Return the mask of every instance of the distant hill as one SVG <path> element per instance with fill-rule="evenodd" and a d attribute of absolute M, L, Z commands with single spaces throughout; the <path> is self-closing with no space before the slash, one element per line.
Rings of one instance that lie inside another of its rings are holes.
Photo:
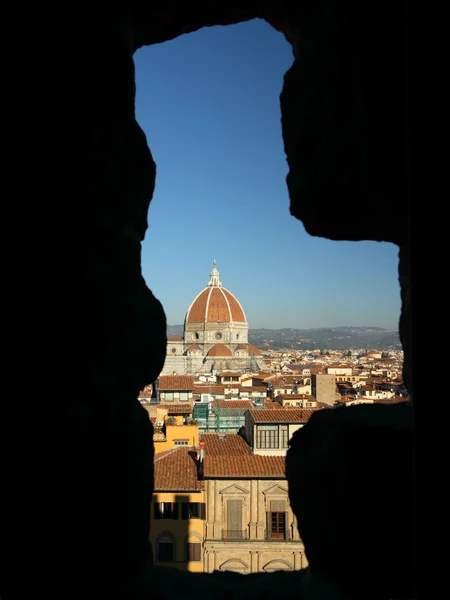
<path fill-rule="evenodd" d="M 330 328 L 300 329 L 291 328 L 277 329 L 249 329 L 249 342 L 254 344 L 261 349 L 268 348 L 276 350 L 282 348 L 303 349 L 307 350 L 316 349 L 344 350 L 352 348 L 389 349 L 401 349 L 398 331 L 391 331 L 377 327 L 355 327 L 342 326 Z M 169 325 L 167 329 L 167 336 L 183 336 L 183 324 L 180 325 Z"/>

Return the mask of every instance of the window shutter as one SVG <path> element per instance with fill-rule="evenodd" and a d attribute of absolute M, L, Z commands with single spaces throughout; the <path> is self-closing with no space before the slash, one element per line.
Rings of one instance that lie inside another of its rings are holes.
<path fill-rule="evenodd" d="M 271 537 L 271 512 L 266 512 L 266 539 L 270 539 Z"/>
<path fill-rule="evenodd" d="M 183 520 L 187 520 L 189 517 L 189 505 L 187 502 L 183 502 L 182 504 L 181 502 L 181 517 Z"/>
<path fill-rule="evenodd" d="M 173 516 L 173 520 L 177 520 L 178 518 L 178 503 L 174 502 L 173 504 L 172 502 Z"/>
<path fill-rule="evenodd" d="M 188 562 L 195 561 L 200 561 L 201 559 L 201 544 L 196 542 L 196 543 L 187 542 L 187 560 Z"/>
<path fill-rule="evenodd" d="M 159 519 L 160 515 L 160 506 L 158 502 L 155 502 L 154 505 L 154 518 L 155 520 Z"/>
<path fill-rule="evenodd" d="M 290 540 L 291 538 L 291 531 L 288 519 L 288 513 L 289 512 L 285 511 L 285 538 L 286 540 Z"/>
<path fill-rule="evenodd" d="M 201 503 L 201 509 L 200 518 L 204 520 L 206 520 L 206 503 Z"/>
<path fill-rule="evenodd" d="M 227 507 L 228 512 L 227 519 L 227 527 L 228 531 L 238 532 L 242 530 L 242 500 L 228 500 Z"/>
<path fill-rule="evenodd" d="M 194 560 L 199 561 L 201 560 L 201 544 L 199 543 L 195 543 L 194 547 Z"/>

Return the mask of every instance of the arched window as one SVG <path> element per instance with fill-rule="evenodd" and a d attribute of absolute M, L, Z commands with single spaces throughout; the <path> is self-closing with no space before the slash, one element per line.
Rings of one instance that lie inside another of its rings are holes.
<path fill-rule="evenodd" d="M 200 534 L 193 532 L 189 532 L 186 537 L 185 548 L 185 560 L 188 562 L 197 562 L 203 560 L 202 541 Z"/>
<path fill-rule="evenodd" d="M 175 560 L 176 545 L 174 536 L 169 532 L 164 532 L 157 538 L 156 549 L 157 551 L 156 562 L 174 562 Z"/>

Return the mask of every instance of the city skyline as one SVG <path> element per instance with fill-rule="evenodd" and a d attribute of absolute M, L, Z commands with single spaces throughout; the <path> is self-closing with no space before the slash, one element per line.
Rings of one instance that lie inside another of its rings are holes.
<path fill-rule="evenodd" d="M 293 61 L 291 48 L 282 35 L 259 19 L 234 26 L 207 28 L 162 44 L 143 48 L 135 54 L 136 74 L 136 117 L 145 133 L 157 167 L 156 188 L 148 214 L 149 226 L 142 248 L 142 272 L 148 286 L 163 304 L 169 325 L 182 324 L 190 303 L 207 284 L 214 259 L 220 272 L 223 285 L 236 296 L 244 308 L 250 328 L 308 328 L 348 326 L 374 326 L 397 332 L 400 309 L 400 293 L 397 278 L 397 248 L 394 244 L 371 242 L 337 242 L 309 236 L 300 222 L 290 215 L 288 193 L 285 178 L 288 171 L 281 133 L 279 97 L 284 75 Z"/>

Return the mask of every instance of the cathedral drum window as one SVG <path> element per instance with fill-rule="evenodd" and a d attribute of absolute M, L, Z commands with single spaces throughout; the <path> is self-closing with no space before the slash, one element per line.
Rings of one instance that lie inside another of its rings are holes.
<path fill-rule="evenodd" d="M 196 332 L 194 333 L 194 337 L 197 341 L 198 340 L 200 336 L 198 332 Z"/>
<path fill-rule="evenodd" d="M 176 353 L 176 348 L 174 347 L 172 347 L 171 351 L 172 353 Z"/>
<path fill-rule="evenodd" d="M 222 333 L 220 332 L 216 332 L 215 337 L 216 340 L 221 340 L 222 338 Z"/>

